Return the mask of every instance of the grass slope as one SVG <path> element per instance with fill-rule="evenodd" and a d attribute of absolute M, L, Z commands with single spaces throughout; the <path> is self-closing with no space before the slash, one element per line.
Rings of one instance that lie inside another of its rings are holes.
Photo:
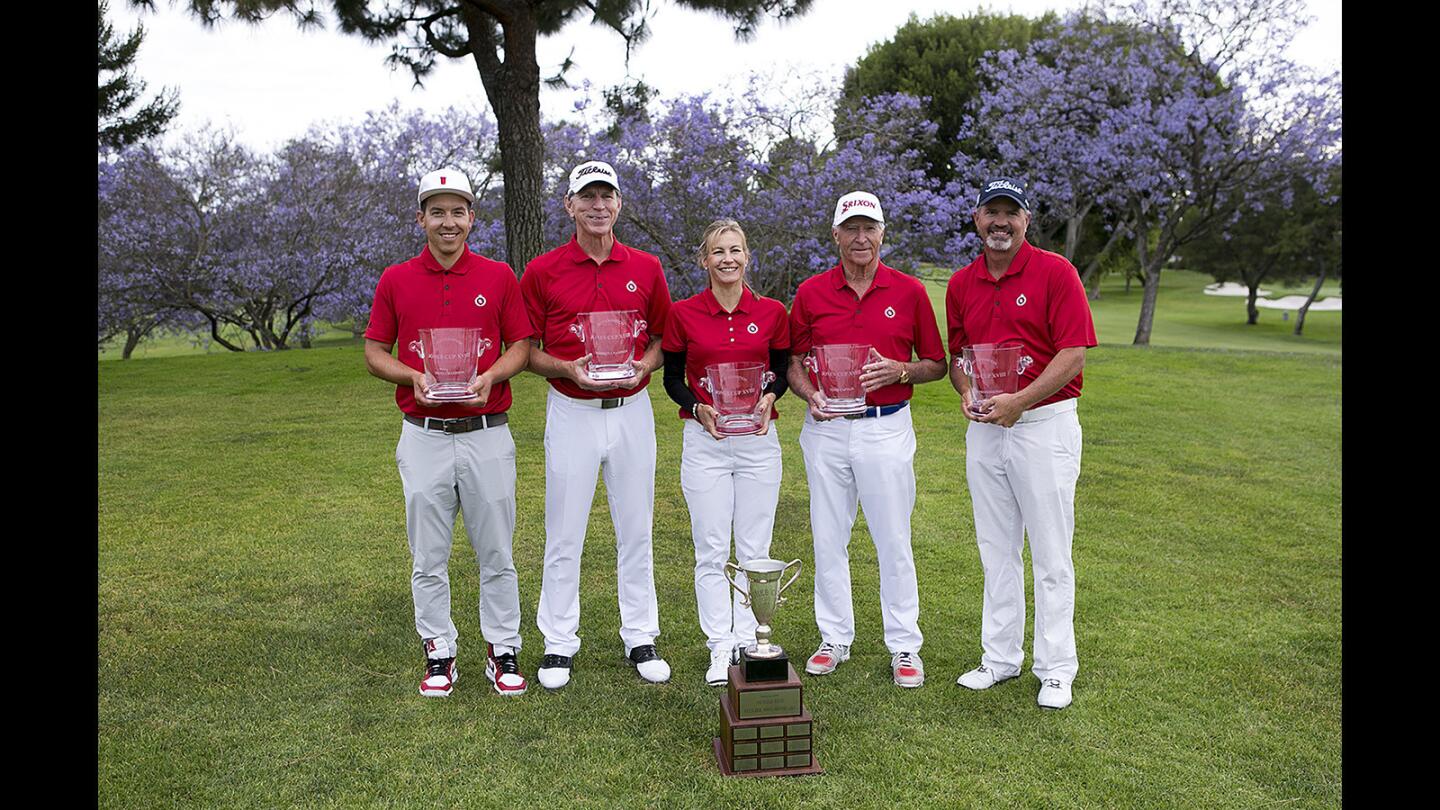
<path fill-rule="evenodd" d="M 983 694 L 959 690 L 953 677 L 977 662 L 982 579 L 963 473 L 963 423 L 946 382 L 921 386 L 915 398 L 918 492 L 914 528 L 928 683 L 916 691 L 892 687 L 881 631 L 875 552 L 861 519 L 851 544 L 858 635 L 854 657 L 833 677 L 806 680 L 805 701 L 817 719 L 816 752 L 827 774 L 806 779 L 728 780 L 716 774 L 708 744 L 718 724 L 718 693 L 701 682 L 707 659 L 695 616 L 688 514 L 678 484 L 680 428 L 658 382 L 652 386 L 659 444 L 654 550 L 664 652 L 676 671 L 669 685 L 644 685 L 620 658 L 613 535 L 600 483 L 582 564 L 582 647 L 570 688 L 501 699 L 484 679 L 474 560 L 458 534 L 451 574 L 462 678 L 448 701 L 417 696 L 422 651 L 413 630 L 403 506 L 393 451 L 400 423 L 388 386 L 366 375 L 360 350 L 346 343 L 295 352 L 203 355 L 99 365 L 99 806 L 576 806 L 997 807 L 1338 806 L 1341 787 L 1340 367 L 1337 314 L 1312 315 L 1304 339 L 1236 337 L 1293 353 L 1167 349 L 1161 324 L 1154 349 L 1135 349 L 1106 319 L 1123 294 L 1109 289 L 1099 305 L 1103 346 L 1091 351 L 1080 410 L 1086 440 L 1076 513 L 1077 627 L 1081 666 L 1072 707 L 1057 713 L 1035 708 L 1036 680 L 1027 674 Z M 533 677 L 543 644 L 534 624 L 543 548 L 543 381 L 527 373 L 517 380 L 513 420 L 522 500 L 514 544 L 524 618 L 522 668 Z M 801 659 L 818 643 L 798 401 L 781 399 L 785 475 L 772 556 L 806 560 L 806 570 L 776 620 L 776 640 Z M 1205 311 L 1166 287 L 1160 305 Z M 1215 299 L 1241 320 L 1237 299 Z"/>

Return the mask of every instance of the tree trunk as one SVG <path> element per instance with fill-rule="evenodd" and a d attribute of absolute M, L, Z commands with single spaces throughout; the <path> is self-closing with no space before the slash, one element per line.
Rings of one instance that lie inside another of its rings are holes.
<path fill-rule="evenodd" d="M 1258 323 L 1258 310 L 1256 303 L 1258 294 L 1259 280 L 1248 285 L 1247 306 L 1247 325 L 1254 325 Z"/>
<path fill-rule="evenodd" d="M 243 348 L 233 344 L 224 339 L 220 334 L 218 330 L 218 318 L 210 312 L 202 310 L 202 314 L 206 317 L 210 325 L 210 331 L 212 339 L 227 349 L 234 352 L 242 352 Z"/>
<path fill-rule="evenodd" d="M 1309 297 L 1299 310 L 1297 315 L 1297 319 L 1293 334 L 1301 337 L 1303 328 L 1304 321 L 1309 308 L 1316 298 L 1327 275 L 1327 271 L 1326 262 L 1321 259 L 1320 264 L 1321 271 Z"/>
<path fill-rule="evenodd" d="M 1098 272 L 1101 263 L 1123 231 L 1124 227 L 1123 223 L 1112 230 L 1111 234 L 1106 243 L 1090 260 L 1081 275 L 1082 281 L 1089 291 L 1088 296 L 1089 300 L 1100 300 L 1101 296 L 1099 291 L 1102 274 Z M 1128 276 L 1126 291 L 1128 292 Z"/>
<path fill-rule="evenodd" d="M 506 259 L 518 276 L 529 261 L 543 252 L 543 169 L 544 143 L 540 127 L 539 95 L 540 77 L 536 52 L 537 28 L 533 10 L 527 4 L 518 8 L 501 24 L 503 43 L 496 42 L 495 25 L 486 14 L 468 5 L 463 7 L 462 15 L 470 35 L 471 52 L 496 119 L 502 172 L 507 254 Z M 497 54 L 502 50 L 504 54 L 503 63 Z"/>
<path fill-rule="evenodd" d="M 1148 250 L 1148 236 L 1142 234 L 1137 240 L 1137 258 L 1144 276 L 1143 283 L 1143 297 L 1133 345 L 1149 346 L 1158 296 L 1159 280 L 1163 263 L 1163 253 L 1158 250 L 1152 255 Z"/>
<path fill-rule="evenodd" d="M 142 332 L 133 328 L 127 329 L 125 344 L 122 351 L 122 359 L 126 360 L 130 359 L 134 350 L 143 337 L 148 328 Z"/>

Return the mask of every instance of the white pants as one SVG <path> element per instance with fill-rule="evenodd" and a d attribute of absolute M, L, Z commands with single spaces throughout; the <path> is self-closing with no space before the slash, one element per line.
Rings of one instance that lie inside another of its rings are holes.
<path fill-rule="evenodd" d="M 756 620 L 725 579 L 723 567 L 729 559 L 733 527 L 736 562 L 768 557 L 782 474 L 781 454 L 776 425 L 772 422 L 765 436 L 733 436 L 717 441 L 695 420 L 684 420 L 682 460 L 680 479 L 690 514 L 695 552 L 694 578 L 700 626 L 712 651 L 755 639 Z M 738 585 L 745 587 L 744 574 L 736 576 Z"/>
<path fill-rule="evenodd" d="M 859 499 L 876 550 L 880 572 L 880 597 L 886 647 L 891 653 L 919 651 L 924 640 L 918 625 L 919 605 L 917 581 L 911 546 L 910 520 L 916 493 L 913 465 L 915 442 L 910 406 L 887 416 L 817 422 L 808 413 L 799 438 L 807 470 L 815 560 L 815 614 L 822 641 L 851 645 L 855 635 L 848 548 Z"/>
<path fill-rule="evenodd" d="M 545 653 L 572 656 L 579 650 L 580 561 L 599 471 L 603 472 L 617 547 L 617 586 L 622 639 L 627 654 L 633 647 L 653 643 L 659 633 L 657 603 L 653 577 L 652 534 L 656 454 L 653 412 L 647 390 L 634 395 L 618 408 L 601 409 L 598 400 L 576 400 L 551 389 L 548 396 L 545 436 L 546 466 L 546 539 L 542 587 L 536 620 L 545 640 Z"/>
<path fill-rule="evenodd" d="M 480 624 L 483 638 L 491 644 L 520 650 L 520 610 L 516 572 L 512 557 L 512 540 L 516 511 L 515 447 L 508 424 L 454 435 L 404 422 L 395 454 L 406 502 L 407 535 L 412 556 L 412 591 L 416 630 L 422 639 L 444 638 L 454 650 L 458 634 L 452 621 L 448 567 L 452 544 L 452 531 L 457 510 L 462 513 L 465 529 L 480 568 Z"/>
<path fill-rule="evenodd" d="M 1071 551 L 1074 526 L 1074 495 L 1080 467 L 1082 435 L 1074 398 L 1026 411 L 1011 429 L 971 421 L 966 436 L 967 476 L 984 579 L 981 638 L 983 664 L 1003 677 L 1020 673 L 1026 607 L 1022 549 L 1028 533 L 1033 566 L 1035 611 L 1033 674 L 1042 679 L 1053 678 L 1072 683 L 1079 669 L 1073 627 L 1075 584 Z"/>

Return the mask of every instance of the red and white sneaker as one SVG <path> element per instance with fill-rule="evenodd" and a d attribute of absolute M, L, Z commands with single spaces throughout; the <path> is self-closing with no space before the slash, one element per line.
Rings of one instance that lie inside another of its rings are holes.
<path fill-rule="evenodd" d="M 528 680 L 520 673 L 515 654 L 511 652 L 499 655 L 494 654 L 494 645 L 487 643 L 486 676 L 492 683 L 497 693 L 508 696 L 524 695 L 528 686 Z"/>
<path fill-rule="evenodd" d="M 892 664 L 893 680 L 896 685 L 907 688 L 915 688 L 924 684 L 924 673 L 923 664 L 918 653 L 906 652 L 900 652 L 892 656 Z"/>
<path fill-rule="evenodd" d="M 423 642 L 426 655 L 426 673 L 419 686 L 420 695 L 428 697 L 447 697 L 451 694 L 454 682 L 458 680 L 458 670 L 456 666 L 453 647 L 443 638 L 427 639 Z"/>
<path fill-rule="evenodd" d="M 841 663 L 849 659 L 850 655 L 850 646 L 827 642 L 823 642 L 817 650 L 807 661 L 806 672 L 812 675 L 825 675 L 833 673 Z"/>

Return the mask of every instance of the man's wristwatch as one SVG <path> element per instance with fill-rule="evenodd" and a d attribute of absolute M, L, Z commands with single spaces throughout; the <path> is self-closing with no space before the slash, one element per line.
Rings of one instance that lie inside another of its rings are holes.
<path fill-rule="evenodd" d="M 898 382 L 901 384 L 908 384 L 910 380 L 909 370 L 907 364 L 901 363 L 902 369 Z"/>

